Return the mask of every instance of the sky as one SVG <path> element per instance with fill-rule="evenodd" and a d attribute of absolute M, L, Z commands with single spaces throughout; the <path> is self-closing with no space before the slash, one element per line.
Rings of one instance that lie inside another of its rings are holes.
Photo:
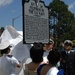
<path fill-rule="evenodd" d="M 11 25 L 13 26 L 13 21 L 12 21 L 14 18 L 14 28 L 19 31 L 23 30 L 23 26 L 22 13 L 22 0 L 0 0 L 0 28 L 3 27 L 5 27 Z M 68 9 L 73 13 L 75 14 L 75 0 L 62 0 L 62 1 L 66 2 L 64 3 L 68 5 Z M 41 0 L 44 1 L 45 5 L 49 5 L 50 2 L 52 2 L 52 0 Z"/>

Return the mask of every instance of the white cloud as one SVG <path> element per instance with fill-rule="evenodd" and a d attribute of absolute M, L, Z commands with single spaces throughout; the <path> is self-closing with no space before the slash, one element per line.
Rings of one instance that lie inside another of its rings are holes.
<path fill-rule="evenodd" d="M 0 0 L 0 7 L 3 6 L 10 4 L 14 1 L 12 0 Z"/>
<path fill-rule="evenodd" d="M 75 4 L 75 2 L 73 2 L 73 3 L 69 5 L 69 9 L 70 9 L 74 8 Z"/>

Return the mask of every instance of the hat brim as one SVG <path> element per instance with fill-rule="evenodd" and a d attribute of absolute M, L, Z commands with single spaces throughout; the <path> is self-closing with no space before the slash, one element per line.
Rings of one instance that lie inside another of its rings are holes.
<path fill-rule="evenodd" d="M 0 50 L 3 50 L 10 46 L 10 43 L 7 41 L 3 41 L 5 42 L 1 42 L 0 45 Z"/>

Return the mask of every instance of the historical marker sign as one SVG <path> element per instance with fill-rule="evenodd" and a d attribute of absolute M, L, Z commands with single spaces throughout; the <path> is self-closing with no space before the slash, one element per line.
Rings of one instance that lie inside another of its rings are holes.
<path fill-rule="evenodd" d="M 23 0 L 23 42 L 26 43 L 32 43 L 36 42 L 47 43 L 49 42 L 49 22 L 48 9 L 45 5 L 43 1 L 35 0 Z"/>

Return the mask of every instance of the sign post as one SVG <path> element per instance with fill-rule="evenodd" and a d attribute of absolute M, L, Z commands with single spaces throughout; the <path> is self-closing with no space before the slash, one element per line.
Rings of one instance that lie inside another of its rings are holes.
<path fill-rule="evenodd" d="M 22 1 L 23 9 L 23 43 L 32 43 L 36 42 L 47 43 L 49 42 L 49 21 L 48 8 L 49 7 L 45 6 L 44 2 L 40 0 L 24 0 Z"/>

